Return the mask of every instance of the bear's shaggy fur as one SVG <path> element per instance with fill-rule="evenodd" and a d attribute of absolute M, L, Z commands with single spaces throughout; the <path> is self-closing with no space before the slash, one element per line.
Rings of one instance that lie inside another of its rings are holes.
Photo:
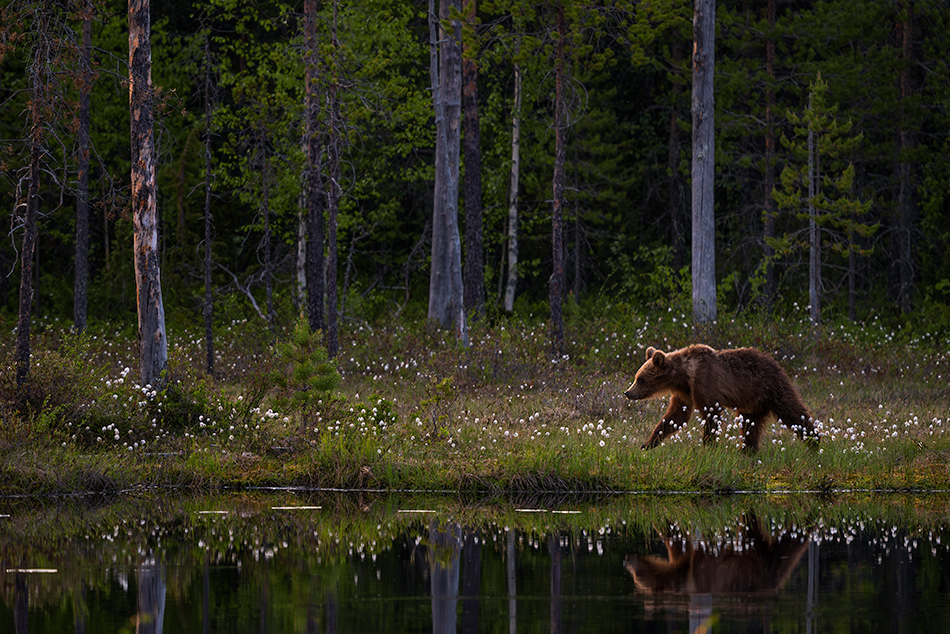
<path fill-rule="evenodd" d="M 623 393 L 629 399 L 638 400 L 670 394 L 669 408 L 641 448 L 647 449 L 655 447 L 687 422 L 694 411 L 704 420 L 703 443 L 715 442 L 723 408 L 734 409 L 741 417 L 746 450 L 757 451 L 768 418 L 773 415 L 805 441 L 818 442 L 812 414 L 780 365 L 769 356 L 754 348 L 716 350 L 701 343 L 668 353 L 649 347 L 646 354 L 646 361 L 636 373 L 635 382 Z"/>

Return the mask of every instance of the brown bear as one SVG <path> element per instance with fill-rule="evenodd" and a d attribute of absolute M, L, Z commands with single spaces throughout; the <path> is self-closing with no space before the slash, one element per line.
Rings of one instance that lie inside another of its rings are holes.
<path fill-rule="evenodd" d="M 667 353 L 648 347 L 646 361 L 637 372 L 634 383 L 623 394 L 632 401 L 670 394 L 669 408 L 641 448 L 647 449 L 655 447 L 686 423 L 694 411 L 704 419 L 703 443 L 715 442 L 722 409 L 734 409 L 741 417 L 746 450 L 757 451 L 768 416 L 773 415 L 805 441 L 817 442 L 818 436 L 812 415 L 781 366 L 769 356 L 754 348 L 718 350 L 700 344 Z"/>

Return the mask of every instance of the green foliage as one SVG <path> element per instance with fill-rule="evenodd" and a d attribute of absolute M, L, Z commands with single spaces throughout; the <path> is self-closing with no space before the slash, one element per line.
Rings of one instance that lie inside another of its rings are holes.
<path fill-rule="evenodd" d="M 453 379 L 450 375 L 440 379 L 430 378 L 426 386 L 426 397 L 420 401 L 419 406 L 430 426 L 431 434 L 436 435 L 444 433 L 452 418 L 454 402 L 458 399 L 457 391 L 453 384 Z"/>
<path fill-rule="evenodd" d="M 612 277 L 620 295 L 641 309 L 670 308 L 679 311 L 690 304 L 690 278 L 688 268 L 677 270 L 673 267 L 673 247 L 663 246 L 655 247 L 641 246 L 632 255 L 627 252 L 622 242 L 618 240 L 612 243 L 611 261 L 613 269 Z"/>
<path fill-rule="evenodd" d="M 278 390 L 277 407 L 296 415 L 302 429 L 309 424 L 324 401 L 329 401 L 340 382 L 340 377 L 333 360 L 329 359 L 326 348 L 322 342 L 322 333 L 311 331 L 307 317 L 302 314 L 298 319 L 290 338 L 275 344 L 275 354 L 285 367 L 272 372 L 271 379 Z"/>
<path fill-rule="evenodd" d="M 788 199 L 775 219 L 774 266 L 780 288 L 774 309 L 793 320 L 805 285 L 801 130 L 807 128 L 809 80 L 822 74 L 825 124 L 837 126 L 837 140 L 819 141 L 818 222 L 829 294 L 843 287 L 848 258 L 854 259 L 864 315 L 888 315 L 896 307 L 888 288 L 894 256 L 898 164 L 910 166 L 917 318 L 944 324 L 948 300 L 940 281 L 950 278 L 948 197 L 950 73 L 947 64 L 950 5 L 937 0 L 903 3 L 834 0 L 816 3 L 780 4 L 772 25 L 762 3 L 721 3 L 717 16 L 717 253 L 720 295 L 739 312 L 753 302 L 764 281 L 762 219 L 767 138 L 787 138 L 771 155 L 777 173 L 790 167 L 778 191 Z M 153 76 L 156 92 L 157 190 L 162 227 L 162 272 L 168 323 L 179 333 L 195 325 L 204 288 L 198 259 L 204 208 L 204 40 L 211 34 L 215 119 L 212 131 L 215 329 L 227 329 L 234 320 L 257 320 L 243 293 L 226 292 L 237 282 L 261 301 L 263 189 L 268 186 L 278 323 L 299 311 L 292 303 L 300 185 L 304 72 L 299 1 L 216 0 L 205 4 L 169 2 L 153 16 Z M 680 270 L 683 254 L 668 251 L 687 230 L 671 221 L 688 178 L 690 8 L 688 3 L 661 2 L 561 3 L 567 19 L 570 65 L 565 234 L 569 286 L 580 289 L 576 314 L 598 319 L 587 298 L 608 297 L 629 307 L 672 303 L 680 314 L 689 294 Z M 430 220 L 433 134 L 428 78 L 427 24 L 423 6 L 411 0 L 319 3 L 320 95 L 337 86 L 344 126 L 339 231 L 341 297 L 346 297 L 344 324 L 385 322 L 390 314 L 424 315 L 426 223 Z M 503 269 L 514 64 L 524 76 L 520 245 L 523 277 L 516 306 L 525 314 L 541 315 L 550 271 L 550 178 L 552 167 L 552 61 L 556 6 L 518 0 L 485 0 L 464 30 L 468 58 L 478 62 L 487 287 L 495 291 Z M 128 203 L 128 103 L 123 66 L 127 60 L 127 5 L 111 0 L 95 3 L 94 55 L 90 316 L 124 336 L 135 331 L 135 302 Z M 38 302 L 43 320 L 70 318 L 75 207 L 75 62 L 79 15 L 55 6 L 59 52 L 54 67 L 58 140 L 49 144 L 41 195 Z M 35 50 L 34 1 L 4 4 L 6 41 L 0 71 L 7 106 L 0 114 L 0 197 L 11 210 L 22 204 L 23 167 L 27 158 L 28 65 Z M 7 316 L 15 310 L 19 254 L 8 242 L 0 247 L 0 263 L 10 275 L 0 280 L 0 301 Z M 898 28 L 910 20 L 910 57 L 903 55 Z M 338 9 L 338 42 L 329 38 L 333 6 Z M 769 40 L 777 47 L 769 73 L 765 57 Z M 46 395 L 38 393 L 29 405 L 39 413 Z M 50 396 L 51 409 L 66 397 Z M 70 418 L 69 405 L 56 416 Z"/>

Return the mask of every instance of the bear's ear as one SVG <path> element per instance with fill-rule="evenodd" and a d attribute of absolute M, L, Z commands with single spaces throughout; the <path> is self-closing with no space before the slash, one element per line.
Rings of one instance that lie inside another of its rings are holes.
<path fill-rule="evenodd" d="M 658 367 L 662 367 L 665 361 L 666 355 L 660 350 L 654 350 L 651 359 L 652 357 L 653 364 Z"/>
<path fill-rule="evenodd" d="M 650 360 L 654 354 L 657 350 L 653 347 L 651 346 L 647 348 L 646 355 L 646 360 Z"/>

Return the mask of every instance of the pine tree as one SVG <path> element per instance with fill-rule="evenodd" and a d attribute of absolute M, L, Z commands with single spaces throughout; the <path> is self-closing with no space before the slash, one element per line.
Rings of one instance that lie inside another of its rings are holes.
<path fill-rule="evenodd" d="M 799 221 L 807 222 L 807 227 L 788 233 L 771 241 L 777 257 L 806 246 L 809 254 L 809 295 L 810 319 L 815 326 L 820 322 L 823 290 L 823 264 L 829 259 L 824 253 L 824 245 L 846 259 L 849 283 L 849 314 L 854 314 L 854 256 L 869 253 L 859 243 L 859 238 L 867 238 L 876 231 L 878 225 L 868 224 L 864 218 L 871 205 L 870 201 L 863 202 L 854 193 L 855 166 L 845 159 L 854 152 L 863 139 L 863 134 L 851 135 L 852 120 L 839 120 L 837 116 L 838 106 L 827 102 L 827 84 L 819 75 L 809 88 L 808 104 L 801 113 L 788 112 L 788 117 L 794 128 L 794 138 L 782 136 L 782 144 L 790 154 L 773 194 L 780 209 L 791 211 Z"/>
<path fill-rule="evenodd" d="M 339 385 L 340 376 L 322 341 L 322 332 L 310 330 L 308 316 L 301 314 L 296 323 L 290 340 L 276 342 L 275 347 L 276 356 L 284 363 L 285 367 L 272 373 L 271 378 L 279 390 L 277 406 L 297 415 L 299 424 L 306 425 L 322 401 L 329 398 L 333 390 Z"/>

